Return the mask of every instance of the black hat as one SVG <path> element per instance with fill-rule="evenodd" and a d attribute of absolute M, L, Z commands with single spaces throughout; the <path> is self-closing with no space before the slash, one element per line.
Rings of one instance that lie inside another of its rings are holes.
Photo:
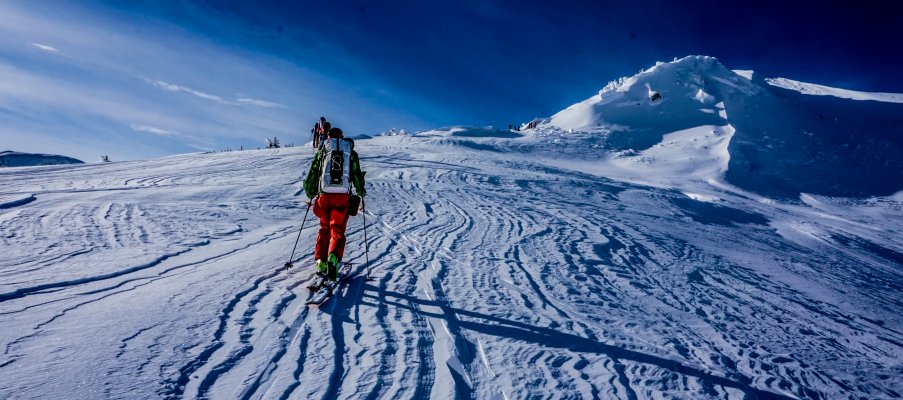
<path fill-rule="evenodd" d="M 343 138 L 343 132 L 340 128 L 334 127 L 328 130 L 328 137 L 331 138 Z"/>

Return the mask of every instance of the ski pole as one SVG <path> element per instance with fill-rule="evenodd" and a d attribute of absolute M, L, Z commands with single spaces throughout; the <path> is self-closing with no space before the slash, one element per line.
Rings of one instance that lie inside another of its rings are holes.
<path fill-rule="evenodd" d="M 367 269 L 367 273 L 365 279 L 366 280 L 371 280 L 370 274 L 369 253 L 368 255 L 369 243 L 367 238 L 366 207 L 365 202 L 362 196 L 361 200 L 364 210 L 363 217 L 364 227 L 365 249 L 365 253 Z"/>
<path fill-rule="evenodd" d="M 304 216 L 301 227 L 299 230 L 298 235 L 288 262 L 285 263 L 284 267 L 287 269 L 291 268 L 293 265 L 292 261 L 300 238 L 301 233 L 306 222 L 306 219 L 312 203 L 313 199 L 307 203 L 307 209 Z"/>

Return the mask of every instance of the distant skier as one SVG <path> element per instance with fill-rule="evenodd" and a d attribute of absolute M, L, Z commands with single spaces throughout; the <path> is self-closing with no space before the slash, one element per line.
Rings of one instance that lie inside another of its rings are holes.
<path fill-rule="evenodd" d="M 319 149 L 321 142 L 322 144 L 325 140 L 328 132 L 331 128 L 331 124 L 325 119 L 327 118 L 321 116 L 319 122 L 317 122 L 311 130 L 311 140 L 314 148 Z"/>
<path fill-rule="evenodd" d="M 361 169 L 358 155 L 354 150 L 354 140 L 344 138 L 342 130 L 338 128 L 331 128 L 314 158 L 304 182 L 304 187 L 307 197 L 315 200 L 313 204 L 313 212 L 320 220 L 320 227 L 315 246 L 316 269 L 318 274 L 325 275 L 326 279 L 333 280 L 337 279 L 337 269 L 342 259 L 346 242 L 345 231 L 349 216 L 356 215 L 359 204 L 366 193 L 364 186 L 364 174 Z M 353 199 L 351 192 L 352 184 L 358 197 Z"/>

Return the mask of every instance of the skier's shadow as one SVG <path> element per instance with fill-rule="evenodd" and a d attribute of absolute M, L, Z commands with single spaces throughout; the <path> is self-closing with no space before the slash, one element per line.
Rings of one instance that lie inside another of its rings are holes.
<path fill-rule="evenodd" d="M 751 379 L 738 373 L 734 373 L 733 379 L 714 375 L 701 369 L 685 365 L 678 361 L 602 343 L 592 339 L 548 328 L 510 320 L 453 307 L 434 300 L 428 300 L 395 292 L 382 290 L 363 281 L 358 284 L 363 284 L 362 300 L 357 303 L 361 305 L 377 307 L 377 303 L 365 301 L 369 299 L 392 307 L 401 308 L 428 318 L 449 319 L 445 312 L 435 313 L 422 310 L 418 305 L 433 307 L 452 312 L 457 316 L 455 323 L 461 328 L 488 335 L 520 341 L 534 343 L 545 347 L 567 349 L 576 352 L 602 354 L 614 359 L 627 360 L 652 365 L 684 375 L 695 377 L 706 383 L 737 389 L 754 399 L 772 399 L 789 400 L 794 398 L 760 389 L 750 387 Z M 806 396 L 816 397 L 819 395 L 804 388 Z"/>

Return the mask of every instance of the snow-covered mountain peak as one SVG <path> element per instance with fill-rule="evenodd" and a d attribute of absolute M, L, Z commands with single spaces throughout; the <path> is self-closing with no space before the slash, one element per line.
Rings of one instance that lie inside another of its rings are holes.
<path fill-rule="evenodd" d="M 714 105 L 721 101 L 726 95 L 738 93 L 746 95 L 754 95 L 761 92 L 761 88 L 748 79 L 723 66 L 716 58 L 705 56 L 689 56 L 670 62 L 661 62 L 630 77 L 623 77 L 609 83 L 594 96 L 571 106 L 551 117 L 549 124 L 567 130 L 577 130 L 608 125 L 625 126 L 639 126 L 652 119 L 680 120 L 678 129 L 713 123 Z M 670 107 L 658 108 L 662 103 L 670 103 Z M 695 123 L 689 126 L 685 123 Z"/>
<path fill-rule="evenodd" d="M 619 157 L 631 157 L 630 164 L 642 165 L 642 171 L 631 171 L 627 176 L 655 177 L 642 182 L 662 184 L 661 177 L 669 178 L 666 186 L 679 187 L 686 177 L 712 177 L 711 172 L 699 175 L 698 171 L 721 171 L 726 182 L 753 192 L 782 197 L 797 197 L 801 192 L 835 196 L 887 196 L 903 189 L 903 146 L 895 133 L 899 130 L 903 94 L 858 92 L 780 78 L 768 79 L 749 70 L 730 70 L 713 57 L 689 56 L 666 63 L 659 63 L 634 75 L 611 82 L 595 95 L 563 110 L 533 126 L 535 135 L 573 141 L 574 133 L 583 133 L 586 144 L 614 152 Z M 713 155 L 701 161 L 698 154 Z M 691 134 L 670 135 L 678 132 L 695 132 Z M 725 133 L 716 138 L 711 132 Z M 716 147 L 725 151 L 709 152 Z"/>
<path fill-rule="evenodd" d="M 623 77 L 610 83 L 600 90 L 600 94 L 611 91 L 628 92 L 637 83 L 648 85 L 654 82 L 659 84 L 680 83 L 689 86 L 693 85 L 704 86 L 704 77 L 718 77 L 729 80 L 733 80 L 736 73 L 723 66 L 715 57 L 694 55 L 685 57 L 668 62 L 658 62 L 653 66 L 646 69 L 631 77 Z"/>

